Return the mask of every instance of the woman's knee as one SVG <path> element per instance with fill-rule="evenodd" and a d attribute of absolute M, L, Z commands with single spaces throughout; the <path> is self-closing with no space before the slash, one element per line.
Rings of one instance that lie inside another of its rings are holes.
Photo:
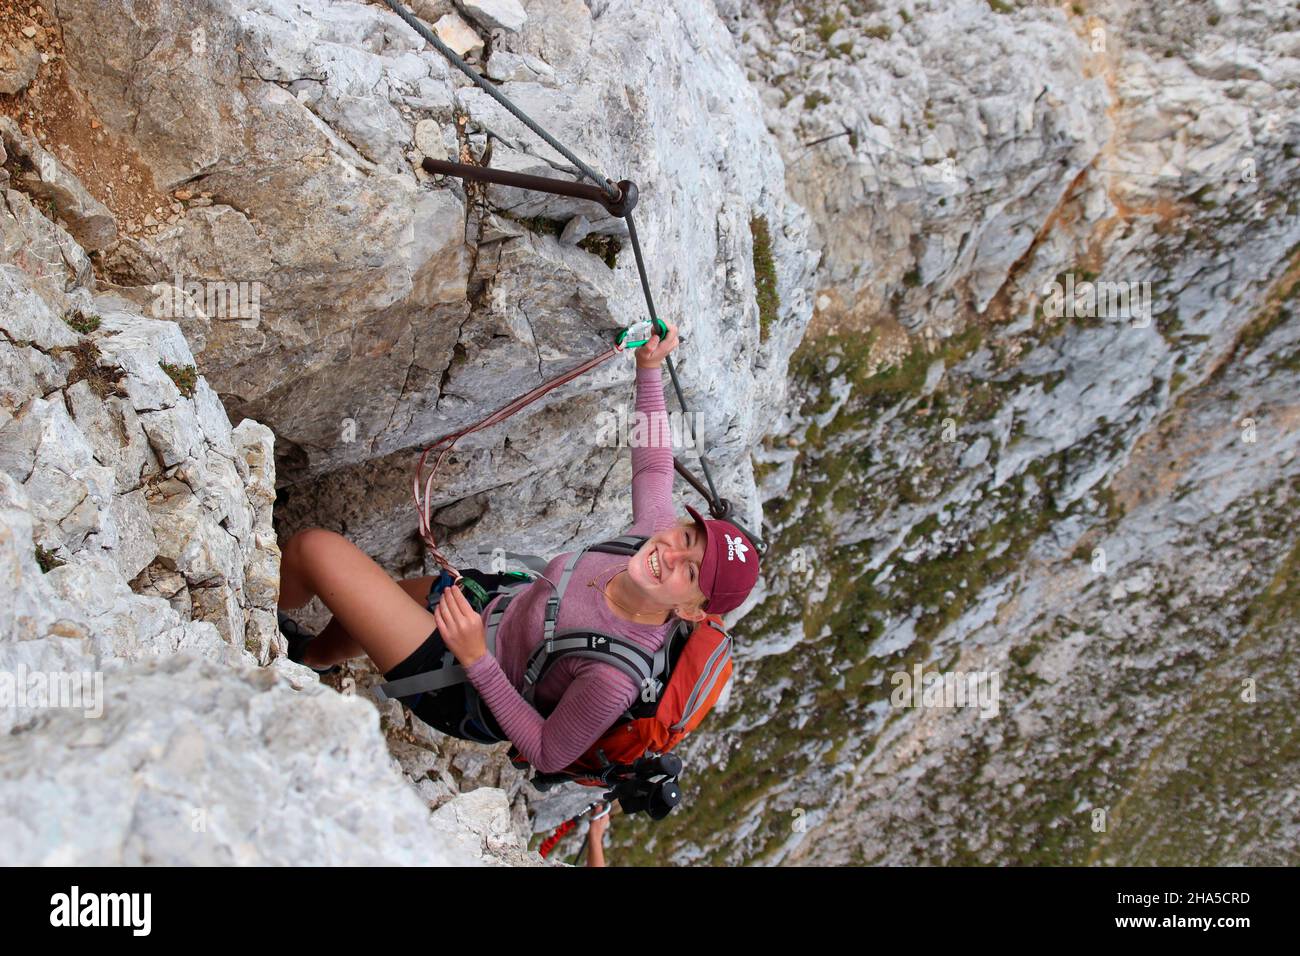
<path fill-rule="evenodd" d="M 281 543 L 280 585 L 278 603 L 284 609 L 294 609 L 302 607 L 316 593 L 317 585 L 314 566 L 322 547 L 321 542 L 334 533 L 318 528 L 311 528 L 294 534 Z"/>
<path fill-rule="evenodd" d="M 311 528 L 294 535 L 286 544 L 285 558 L 360 648 L 383 670 L 391 669 L 421 644 L 435 627 L 434 616 L 425 609 L 423 599 L 395 582 L 383 568 L 344 536 L 321 528 Z"/>
<path fill-rule="evenodd" d="M 297 532 L 291 536 L 282 548 L 282 559 L 291 559 L 295 566 L 308 571 L 313 567 L 328 559 L 330 552 L 337 552 L 339 548 L 350 544 L 346 538 L 335 532 L 322 528 L 314 527 Z"/>

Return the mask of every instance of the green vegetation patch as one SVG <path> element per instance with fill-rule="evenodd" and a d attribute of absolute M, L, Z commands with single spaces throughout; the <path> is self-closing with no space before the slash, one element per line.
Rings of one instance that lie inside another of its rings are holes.
<path fill-rule="evenodd" d="M 160 361 L 159 365 L 175 384 L 184 397 L 192 397 L 196 387 L 198 374 L 196 367 L 191 365 L 179 366 L 166 362 Z"/>
<path fill-rule="evenodd" d="M 592 233 L 577 243 L 578 247 L 598 257 L 611 269 L 615 268 L 618 256 L 622 249 L 622 244 L 616 237 L 607 235 Z"/>
<path fill-rule="evenodd" d="M 118 386 L 117 381 L 125 372 L 120 367 L 102 365 L 102 356 L 98 347 L 94 341 L 86 339 L 74 346 L 55 350 L 62 353 L 71 353 L 74 364 L 68 375 L 67 388 L 80 381 L 86 381 L 97 397 L 104 398 L 111 394 L 125 396 L 125 391 Z"/>
<path fill-rule="evenodd" d="M 55 568 L 63 566 L 65 563 L 54 554 L 39 544 L 35 546 L 35 558 L 43 574 L 47 573 Z"/>
<path fill-rule="evenodd" d="M 98 316 L 88 315 L 79 310 L 73 310 L 65 315 L 64 318 L 68 325 L 80 334 L 88 334 L 98 329 L 101 320 Z"/>
<path fill-rule="evenodd" d="M 760 340 L 765 340 L 771 326 L 778 318 L 780 302 L 770 233 L 766 216 L 756 215 L 749 220 L 753 245 L 753 259 L 756 293 L 760 324 Z"/>
<path fill-rule="evenodd" d="M 828 43 L 835 32 L 839 29 L 842 24 L 840 14 L 830 15 L 823 14 L 820 18 L 816 28 L 816 32 L 823 42 Z"/>

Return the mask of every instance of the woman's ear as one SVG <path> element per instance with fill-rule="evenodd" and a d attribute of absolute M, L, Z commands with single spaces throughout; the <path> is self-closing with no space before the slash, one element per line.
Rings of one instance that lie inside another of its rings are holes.
<path fill-rule="evenodd" d="M 687 608 L 678 608 L 674 611 L 678 617 L 683 620 L 694 623 L 698 623 L 706 618 L 707 614 L 701 607 L 689 607 Z"/>

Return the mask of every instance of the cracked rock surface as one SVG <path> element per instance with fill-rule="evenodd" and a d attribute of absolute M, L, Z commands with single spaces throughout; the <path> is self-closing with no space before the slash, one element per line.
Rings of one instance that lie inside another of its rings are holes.
<path fill-rule="evenodd" d="M 624 226 L 587 202 L 553 196 L 540 201 L 497 186 L 481 195 L 418 170 L 418 161 L 440 138 L 445 155 L 541 175 L 567 175 L 569 164 L 447 64 L 387 8 L 363 3 L 165 3 L 143 13 L 135 31 L 108 31 L 113 14 L 97 3 L 75 1 L 58 7 L 70 78 L 87 96 L 109 129 L 139 153 L 159 194 L 189 195 L 175 221 L 133 231 L 105 259 L 104 278 L 142 301 L 152 301 L 154 284 L 183 277 L 259 284 L 258 315 L 207 315 L 197 320 L 204 344 L 195 357 L 228 408 L 268 424 L 277 433 L 281 485 L 352 469 L 359 479 L 381 484 L 388 463 L 526 389 L 608 345 L 614 330 L 641 316 L 642 308 Z M 805 294 L 814 257 L 803 240 L 807 222 L 786 195 L 778 156 L 722 26 L 707 8 L 689 2 L 658 9 L 565 2 L 532 4 L 525 20 L 507 16 L 511 4 L 465 8 L 481 22 L 511 22 L 484 34 L 507 93 L 587 161 L 638 182 L 643 200 L 638 225 L 660 311 L 680 322 L 694 342 L 681 364 L 692 393 L 717 396 L 726 410 L 775 398 L 784 363 L 811 309 Z M 751 298 L 750 221 L 757 214 L 769 219 L 786 307 L 762 342 Z M 719 464 L 746 467 L 741 450 L 765 425 L 747 417 L 731 438 L 731 419 L 716 423 Z M 514 445 L 541 451 L 561 437 L 532 409 L 510 427 Z M 592 220 L 585 231 L 621 247 L 612 270 L 601 255 L 557 236 L 578 215 Z M 582 391 L 604 397 L 632 376 L 623 365 L 592 376 Z M 348 525 L 377 544 L 393 516 L 378 508 Z M 488 486 L 481 475 L 449 486 L 449 502 Z M 551 280 L 521 300 L 511 289 L 545 272 Z"/>
<path fill-rule="evenodd" d="M 0 816 L 8 837 L 2 859 L 9 865 L 378 864 L 535 865 L 504 791 L 494 788 L 436 794 L 439 816 L 390 751 L 373 704 L 326 688 L 311 671 L 287 661 L 275 618 L 280 552 L 270 516 L 275 496 L 274 433 L 250 418 L 233 427 L 176 323 L 155 318 L 96 280 L 85 248 L 61 225 L 107 214 L 56 159 L 4 122 L 4 151 L 38 159 L 10 174 L 0 202 L 0 772 Z"/>
<path fill-rule="evenodd" d="M 684 791 L 696 814 L 620 834 L 610 858 L 725 864 L 1294 864 L 1300 856 L 1300 746 L 1284 701 L 1294 696 L 1297 543 L 1297 284 L 1300 248 L 1296 11 L 1278 4 L 1170 3 L 1002 4 L 954 2 L 716 5 L 742 51 L 783 152 L 791 194 L 809 209 L 823 253 L 812 324 L 791 363 L 791 405 L 764 447 L 759 477 L 778 575 L 765 574 L 742 623 L 737 683 L 718 722 L 688 746 L 688 760 L 716 771 Z M 997 707 L 914 706 L 894 694 L 914 672 L 999 676 Z M 1149 311 L 1096 308 L 1101 283 L 1149 282 Z M 1053 310 L 1051 283 L 1078 283 L 1078 311 Z"/>
<path fill-rule="evenodd" d="M 1300 15 L 1288 5 L 1241 2 L 898 0 L 838 3 L 418 0 L 415 14 L 446 29 L 500 88 L 600 172 L 639 183 L 636 223 L 659 313 L 682 325 L 677 366 L 720 488 L 772 545 L 758 589 L 735 615 L 737 679 L 687 748 L 684 813 L 614 826 L 610 858 L 621 863 L 1296 863 L 1300 848 L 1296 698 L 1298 326 Z M 594 354 L 644 311 L 626 225 L 589 203 L 426 175 L 423 156 L 573 178 L 567 161 L 456 72 L 382 4 L 336 0 L 166 0 L 121 11 L 92 0 L 61 0 L 22 43 L 0 49 L 0 81 L 22 87 L 17 109 L 0 102 L 0 538 L 8 592 L 0 607 L 0 670 L 103 671 L 105 717 L 9 710 L 0 756 L 0 807 L 20 828 L 16 862 L 264 861 L 277 844 L 295 861 L 538 863 L 526 840 L 590 802 L 589 790 L 537 795 L 497 749 L 449 741 L 393 705 L 366 702 L 377 675 L 359 660 L 326 681 L 286 661 L 274 621 L 279 540 L 309 525 L 340 530 L 398 578 L 429 574 L 409 495 L 418 450 Z M 482 566 L 491 547 L 552 555 L 618 530 L 627 521 L 628 451 L 598 444 L 597 417 L 633 403 L 631 362 L 615 360 L 455 449 L 433 490 L 434 534 L 455 563 Z M 999 675 L 999 697 L 980 708 L 898 707 L 891 691 L 913 669 Z M 282 841 L 308 791 L 350 809 Z M 136 816 L 112 768 L 135 759 L 151 767 Z M 96 774 L 123 797 L 96 811 L 72 798 Z M 1132 291 L 1137 311 L 1098 304 L 1102 289 Z M 1091 289 L 1062 314 L 1052 286 Z M 85 746 L 86 767 L 65 767 L 52 755 Z M 319 765 L 306 758 L 328 738 L 341 744 Z M 310 629 L 328 617 L 317 601 L 300 617 Z M 181 680 L 202 692 L 163 703 Z M 259 815 L 235 796 L 258 792 Z"/>

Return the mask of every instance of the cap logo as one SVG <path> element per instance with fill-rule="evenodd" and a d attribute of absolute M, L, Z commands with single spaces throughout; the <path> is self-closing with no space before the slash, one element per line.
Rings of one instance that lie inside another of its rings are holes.
<path fill-rule="evenodd" d="M 728 561 L 738 558 L 742 563 L 746 563 L 746 554 L 749 549 L 742 539 L 738 537 L 734 537 L 724 532 L 728 547 Z"/>

